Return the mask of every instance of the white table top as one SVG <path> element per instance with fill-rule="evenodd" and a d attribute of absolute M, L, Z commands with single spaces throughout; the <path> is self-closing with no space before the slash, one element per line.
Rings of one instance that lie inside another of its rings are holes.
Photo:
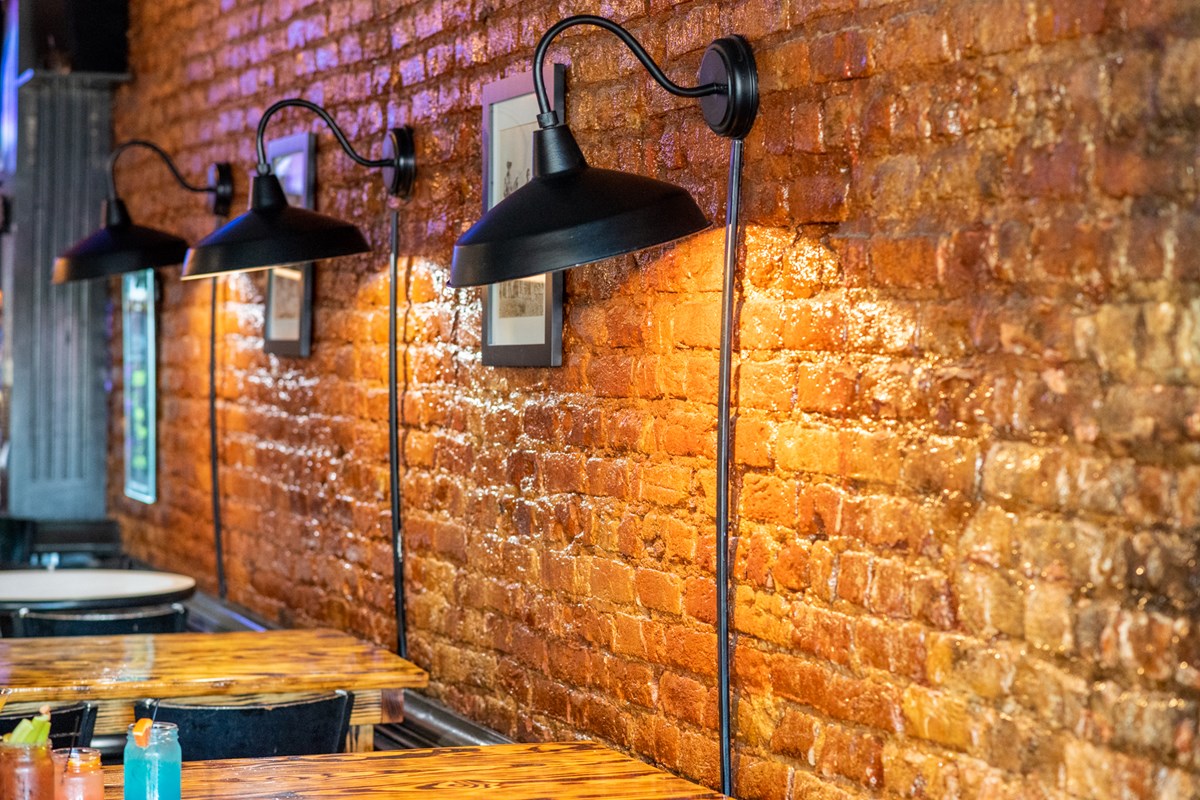
<path fill-rule="evenodd" d="M 24 607 L 41 610 L 122 607 L 171 602 L 188 598 L 195 591 L 195 579 L 181 574 L 138 570 L 98 569 L 0 570 L 0 609 L 14 610 Z"/>

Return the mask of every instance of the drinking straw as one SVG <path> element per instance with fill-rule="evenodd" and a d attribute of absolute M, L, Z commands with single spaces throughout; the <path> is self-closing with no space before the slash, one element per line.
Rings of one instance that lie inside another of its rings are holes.
<path fill-rule="evenodd" d="M 82 716 L 76 723 L 71 735 L 67 756 L 63 761 L 63 772 L 64 778 L 68 771 L 70 759 L 76 747 L 82 721 Z M 53 752 L 53 747 L 50 748 Z"/>

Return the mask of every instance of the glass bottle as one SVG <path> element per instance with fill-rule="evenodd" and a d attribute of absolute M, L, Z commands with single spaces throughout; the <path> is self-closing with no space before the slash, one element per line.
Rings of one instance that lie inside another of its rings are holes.
<path fill-rule="evenodd" d="M 62 748 L 52 751 L 55 791 L 54 800 L 103 800 L 104 791 L 100 751 L 90 748 Z"/>
<path fill-rule="evenodd" d="M 4 800 L 54 800 L 53 769 L 48 742 L 37 745 L 25 744 L 0 744 L 0 797 Z"/>
<path fill-rule="evenodd" d="M 129 726 L 124 754 L 124 800 L 181 800 L 181 751 L 178 739 L 178 730 L 176 724 L 155 722 L 150 729 L 148 746 L 144 747 L 138 745 L 134 738 L 133 725 Z"/>

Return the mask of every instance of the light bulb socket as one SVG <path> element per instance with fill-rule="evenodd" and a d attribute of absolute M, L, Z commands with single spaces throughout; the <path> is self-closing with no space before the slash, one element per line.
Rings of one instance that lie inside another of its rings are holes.
<path fill-rule="evenodd" d="M 250 211 L 270 211 L 284 208 L 288 206 L 288 201 L 285 193 L 277 177 L 272 173 L 257 174 L 252 178 L 250 194 Z"/>
<path fill-rule="evenodd" d="M 130 215 L 124 202 L 119 197 L 114 197 L 103 200 L 102 211 L 103 226 L 107 228 L 122 228 L 129 227 L 132 223 Z"/>
<path fill-rule="evenodd" d="M 533 176 L 538 177 L 548 177 L 558 173 L 563 173 L 587 167 L 587 163 L 569 127 L 564 124 L 555 124 L 551 126 L 538 129 L 533 132 Z"/>

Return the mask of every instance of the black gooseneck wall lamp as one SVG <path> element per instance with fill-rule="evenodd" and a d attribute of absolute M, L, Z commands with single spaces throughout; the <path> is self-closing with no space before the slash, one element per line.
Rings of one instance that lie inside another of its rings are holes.
<path fill-rule="evenodd" d="M 160 157 L 180 186 L 191 192 L 211 194 L 212 213 L 220 218 L 228 215 L 233 194 L 232 168 L 228 163 L 217 163 L 210 169 L 210 185 L 196 186 L 185 180 L 168 154 L 152 142 L 135 139 L 123 143 L 115 148 L 110 155 L 107 168 L 108 194 L 102 209 L 103 226 L 61 253 L 55 261 L 52 280 L 55 284 L 100 278 L 150 268 L 180 264 L 186 255 L 187 243 L 181 238 L 159 230 L 134 224 L 126 207 L 116 190 L 115 167 L 120 155 L 133 148 L 148 149 Z"/>
<path fill-rule="evenodd" d="M 249 209 L 197 243 L 186 254 L 182 278 L 188 280 L 222 274 L 251 271 L 367 252 L 371 247 L 355 224 L 310 210 L 290 206 L 282 188 L 267 159 L 264 139 L 267 123 L 274 114 L 287 107 L 301 107 L 313 112 L 327 124 L 344 152 L 358 165 L 382 170 L 385 186 L 391 196 L 405 198 L 410 195 L 415 171 L 415 159 L 411 128 L 390 129 L 384 142 L 384 157 L 377 160 L 366 159 L 356 152 L 329 113 L 319 105 L 299 98 L 277 101 L 265 111 L 258 125 L 256 137 L 257 173 L 252 179 Z"/>
<path fill-rule="evenodd" d="M 665 243 L 710 227 L 707 219 L 687 191 L 665 182 L 626 173 L 589 167 L 569 130 L 549 107 L 542 71 L 549 43 L 565 29 L 582 24 L 599 26 L 621 38 L 661 87 L 677 96 L 698 98 L 706 121 L 714 133 L 732 140 L 726 206 L 722 329 L 719 370 L 716 535 L 719 718 L 722 792 L 732 794 L 730 718 L 728 606 L 730 411 L 733 309 L 743 144 L 757 114 L 759 96 L 756 64 L 749 44 L 738 35 L 718 39 L 709 46 L 701 60 L 697 87 L 681 87 L 669 80 L 633 36 L 612 20 L 583 14 L 559 21 L 542 36 L 534 54 L 534 80 L 539 109 L 533 147 L 534 178 L 484 214 L 455 244 L 449 284 L 456 287 L 484 285 L 569 268 Z"/>
<path fill-rule="evenodd" d="M 358 165 L 380 170 L 389 196 L 409 199 L 415 176 L 415 146 L 411 127 L 389 129 L 383 144 L 383 158 L 370 160 L 358 155 L 329 113 L 323 107 L 297 97 L 274 102 L 263 114 L 256 133 L 257 172 L 252 181 L 249 210 L 201 240 L 186 254 L 182 278 L 188 280 L 263 269 L 367 252 L 372 249 L 356 225 L 317 212 L 290 206 L 265 154 L 265 130 L 270 117 L 286 107 L 301 107 L 313 112 L 329 126 L 342 150 Z M 398 218 L 393 209 L 389 279 L 389 341 L 388 345 L 389 423 L 389 461 L 397 650 L 402 657 L 407 656 L 406 616 L 403 576 L 404 570 L 399 471 L 399 437 L 397 374 L 396 290 L 398 279 Z"/>
<path fill-rule="evenodd" d="M 168 154 L 151 141 L 134 139 L 121 144 L 112 151 L 107 166 L 108 194 L 102 210 L 102 227 L 60 254 L 55 261 L 52 280 L 56 284 L 80 280 L 91 280 L 145 269 L 178 264 L 183 261 L 188 244 L 177 236 L 151 228 L 135 225 L 116 190 L 115 169 L 118 158 L 130 148 L 145 148 L 158 155 L 181 187 L 192 192 L 210 194 L 211 212 L 220 219 L 229 215 L 234 189 L 231 164 L 219 161 L 210 167 L 207 186 L 196 186 L 185 180 Z M 209 406 L 211 495 L 218 587 L 221 598 L 226 597 L 226 581 L 223 563 L 217 444 L 216 397 L 216 287 L 215 282 L 210 300 Z"/>

